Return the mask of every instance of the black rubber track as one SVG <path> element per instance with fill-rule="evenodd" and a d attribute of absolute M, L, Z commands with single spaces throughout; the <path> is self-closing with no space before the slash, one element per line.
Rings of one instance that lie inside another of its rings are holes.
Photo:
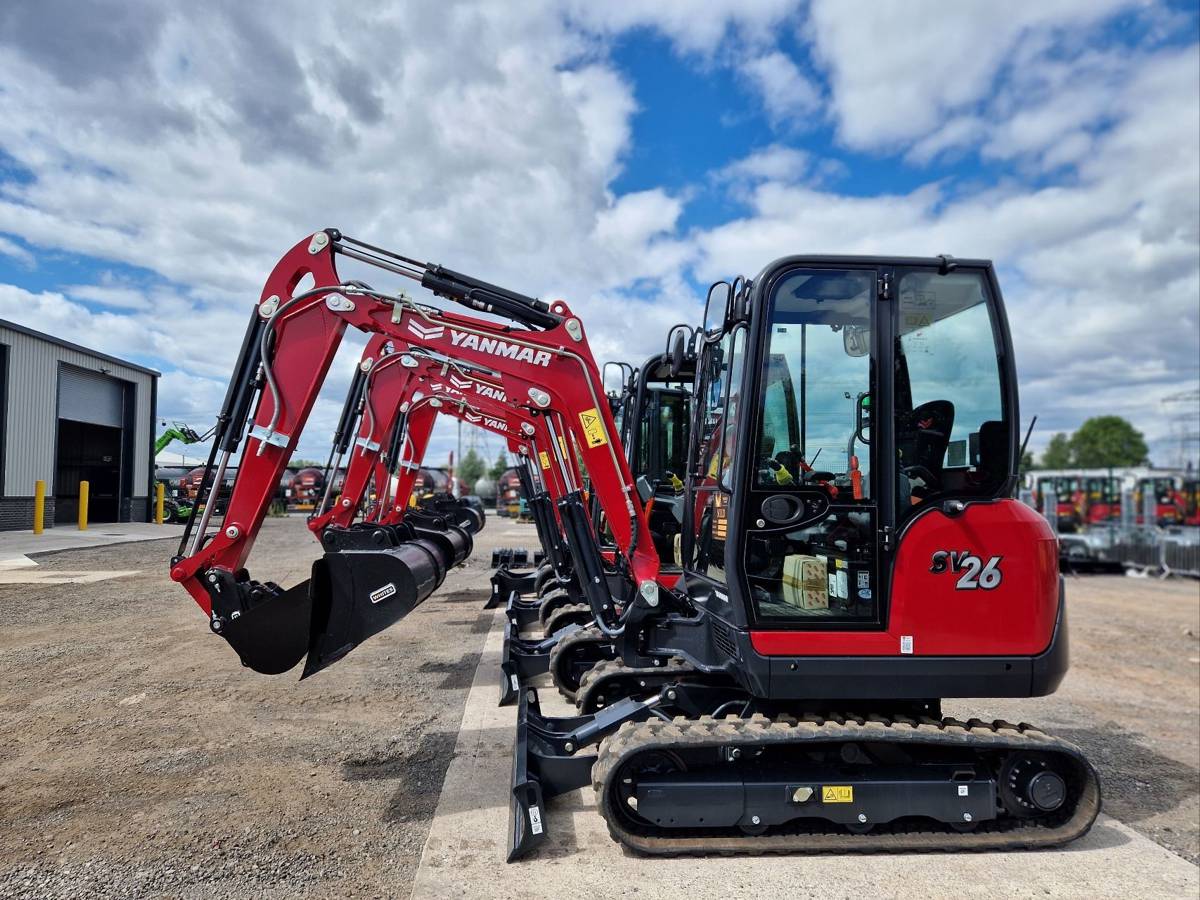
<path fill-rule="evenodd" d="M 1098 776 L 1077 747 L 1026 724 L 1015 725 L 1000 721 L 986 723 L 979 720 L 836 717 L 769 719 L 759 714 L 746 719 L 683 718 L 627 723 L 602 742 L 592 771 L 593 787 L 612 838 L 640 853 L 658 856 L 841 852 L 900 852 L 985 851 L 1048 848 L 1065 844 L 1088 833 L 1101 808 L 1101 791 Z M 933 823 L 882 825 L 865 834 L 852 834 L 836 826 L 783 828 L 758 836 L 735 833 L 655 829 L 647 824 L 644 833 L 629 830 L 624 812 L 613 809 L 617 794 L 613 780 L 624 764 L 643 752 L 787 743 L 795 744 L 847 741 L 957 747 L 991 751 L 1029 751 L 1055 754 L 1072 764 L 1078 789 L 1058 815 L 1034 819 L 1004 818 L 981 824 L 977 832 L 956 832 Z"/>
<path fill-rule="evenodd" d="M 587 603 L 574 603 L 560 606 L 544 618 L 544 634 L 548 637 L 570 624 L 587 625 L 593 621 L 593 616 Z"/>
<path fill-rule="evenodd" d="M 581 712 L 589 714 L 628 696 L 649 696 L 655 692 L 653 684 L 676 680 L 696 670 L 689 663 L 677 658 L 668 658 L 664 666 L 639 668 L 627 666 L 622 658 L 601 661 L 584 673 L 574 697 L 574 702 Z M 637 690 L 621 690 L 610 693 L 610 688 L 617 683 L 625 683 Z M 634 679 L 638 680 L 638 684 L 633 684 Z"/>
<path fill-rule="evenodd" d="M 571 681 L 566 670 L 570 663 L 570 654 L 578 652 L 586 645 L 594 645 L 601 656 L 610 656 L 615 652 L 610 641 L 594 628 L 585 628 L 571 633 L 554 645 L 551 651 L 549 661 L 549 672 L 556 688 L 569 701 L 574 702 L 579 686 Z"/>

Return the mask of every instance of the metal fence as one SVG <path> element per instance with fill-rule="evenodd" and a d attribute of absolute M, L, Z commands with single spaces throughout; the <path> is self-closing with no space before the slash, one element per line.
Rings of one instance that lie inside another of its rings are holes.
<path fill-rule="evenodd" d="M 1200 578 L 1200 543 L 1179 538 L 1170 534 L 1156 535 L 1141 535 L 1133 534 L 1114 543 L 1109 553 L 1111 558 L 1118 560 L 1130 567 L 1164 575 L 1178 575 Z"/>
<path fill-rule="evenodd" d="M 1143 524 L 1138 524 L 1133 494 L 1127 491 L 1122 494 L 1119 522 L 1089 528 L 1079 533 L 1059 535 L 1061 558 L 1068 567 L 1077 571 L 1106 571 L 1112 569 L 1130 568 L 1164 576 L 1170 575 L 1200 578 L 1200 528 L 1190 527 L 1163 528 L 1156 525 L 1156 500 L 1151 491 L 1145 494 L 1141 518 Z M 1043 495 L 1042 514 L 1058 535 L 1057 498 L 1052 492 Z M 1032 492 L 1022 491 L 1021 500 L 1036 508 Z"/>

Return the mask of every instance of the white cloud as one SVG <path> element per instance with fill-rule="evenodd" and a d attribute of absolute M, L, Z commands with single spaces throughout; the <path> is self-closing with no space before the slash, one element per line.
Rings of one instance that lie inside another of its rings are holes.
<path fill-rule="evenodd" d="M 1095 411 L 1114 411 L 1133 419 L 1154 440 L 1164 441 L 1168 425 L 1157 406 L 1159 397 L 1197 384 L 1200 349 L 1200 106 L 1195 93 L 1200 67 L 1194 48 L 1162 51 L 1131 66 L 1128 81 L 1108 96 L 1108 112 L 1115 124 L 1091 140 L 1089 155 L 1079 161 L 1077 176 L 1067 184 L 1030 189 L 1016 182 L 954 194 L 936 181 L 903 195 L 852 197 L 776 179 L 760 184 L 752 193 L 752 213 L 699 235 L 701 275 L 708 278 L 756 268 L 770 259 L 802 249 L 807 252 L 980 256 L 993 258 L 999 265 L 1015 341 L 1026 416 L 1041 414 L 1036 448 L 1055 430 L 1069 430 Z"/>
<path fill-rule="evenodd" d="M 669 37 L 685 52 L 712 53 L 734 32 L 740 39 L 756 43 L 769 42 L 783 22 L 794 15 L 800 4 L 795 0 L 660 0 L 654 3 L 615 2 L 599 3 L 582 0 L 567 0 L 563 5 L 571 21 L 595 32 L 615 34 L 637 28 L 652 28 Z"/>
<path fill-rule="evenodd" d="M 32 268 L 35 264 L 34 256 L 28 251 L 15 242 L 0 235 L 0 255 L 8 256 L 27 268 Z"/>
<path fill-rule="evenodd" d="M 142 290 L 126 286 L 99 284 L 101 285 L 75 285 L 65 288 L 66 293 L 71 297 L 118 309 L 141 310 L 149 308 L 150 301 Z"/>
<path fill-rule="evenodd" d="M 1098 30 L 1119 9 L 1161 26 L 1161 9 L 1125 0 L 1049 0 L 1035 5 L 813 2 L 806 17 L 792 0 L 669 0 L 651 5 L 537 1 L 524 4 L 432 3 L 258 8 L 221 0 L 195 8 L 97 0 L 103 7 L 91 17 L 64 16 L 50 3 L 4 6 L 0 18 L 0 83 L 22 86 L 0 94 L 0 150 L 33 176 L 0 182 L 0 233 L 0 253 L 32 266 L 44 252 L 70 251 L 150 270 L 179 287 L 164 291 L 114 278 L 41 293 L 0 285 L 0 314 L 119 355 L 147 354 L 178 367 L 163 379 L 162 413 L 200 425 L 215 412 L 252 303 L 278 254 L 312 229 L 327 226 L 533 294 L 566 298 L 586 323 L 596 356 L 636 360 L 660 349 L 669 324 L 699 317 L 693 281 L 756 269 L 776 256 L 797 252 L 955 253 L 996 258 L 1009 300 L 1028 411 L 1042 412 L 1046 431 L 1070 427 L 1096 403 L 1126 412 L 1151 433 L 1163 425 L 1144 400 L 1196 379 L 1200 128 L 1195 47 L 1162 51 L 1149 42 L 1122 54 L 1099 49 Z M 617 71 L 606 52 L 615 39 L 637 28 L 653 29 L 698 66 L 729 65 L 752 87 L 777 129 L 796 137 L 720 167 L 707 184 L 616 195 L 612 188 L 632 150 L 638 87 Z M 834 123 L 838 139 L 863 154 L 897 154 L 932 170 L 923 187 L 870 195 L 837 167 L 801 141 L 807 120 Z M 301 451 L 316 456 L 332 428 L 358 347 L 352 341 L 339 359 Z M 702 190 L 730 191 L 748 211 L 717 225 L 688 229 L 687 203 Z M 945 180 L 934 168 L 946 155 L 975 153 L 1006 174 L 991 185 Z M 786 28 L 802 36 L 814 53 L 807 61 L 775 43 Z M 440 427 L 434 452 L 443 458 L 450 438 Z"/>
<path fill-rule="evenodd" d="M 776 50 L 748 60 L 740 65 L 740 70 L 757 91 L 769 119 L 774 126 L 786 130 L 802 130 L 812 126 L 819 117 L 821 102 L 819 91 L 812 81 L 804 75 L 794 61 L 781 51 Z"/>
<path fill-rule="evenodd" d="M 813 0 L 805 35 L 809 36 L 816 54 L 828 72 L 840 135 L 851 147 L 876 149 L 903 146 L 934 133 L 945 118 L 968 109 L 992 92 L 998 74 L 1009 65 L 1017 74 L 1056 43 L 1085 48 L 1095 26 L 1119 11 L 1144 6 L 1139 0 L 1042 0 L 1036 3 L 1000 4 L 977 0 L 949 4 L 933 0 Z"/>

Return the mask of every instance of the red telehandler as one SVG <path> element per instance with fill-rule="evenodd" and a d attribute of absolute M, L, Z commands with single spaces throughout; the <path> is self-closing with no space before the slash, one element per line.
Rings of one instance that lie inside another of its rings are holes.
<path fill-rule="evenodd" d="M 576 717 L 544 717 L 532 688 L 520 691 L 514 751 L 509 859 L 528 852 L 547 836 L 546 798 L 591 783 L 613 838 L 646 854 L 1027 848 L 1059 845 L 1086 832 L 1100 810 L 1100 782 L 1077 748 L 1027 725 L 942 718 L 943 697 L 1037 697 L 1054 691 L 1068 668 L 1065 605 L 1054 536 L 1037 513 L 1012 498 L 1019 442 L 1015 367 L 1003 304 L 991 263 L 948 258 L 789 257 L 771 264 L 755 279 L 716 284 L 708 297 L 717 319 L 699 335 L 693 423 L 683 495 L 682 572 L 664 576 L 581 324 L 560 301 L 549 304 L 326 231 L 301 242 L 280 261 L 263 292 L 220 419 L 212 466 L 216 484 L 244 437 L 246 443 L 222 531 L 206 540 L 207 519 L 188 535 L 172 570 L 247 664 L 266 672 L 282 672 L 308 654 L 305 675 L 328 665 L 426 598 L 403 547 L 325 554 L 309 583 L 287 591 L 252 581 L 243 566 L 251 542 L 346 325 L 390 335 L 499 373 L 508 399 L 548 415 L 552 461 L 569 483 L 555 422 L 567 423 L 612 536 L 614 557 L 607 567 L 584 494 L 575 484 L 554 506 L 594 623 L 620 657 L 597 663 L 581 686 Z M 517 328 L 428 307 L 337 278 L 335 253 L 417 280 L 436 294 L 519 323 Z M 297 283 L 311 272 L 317 286 L 293 297 Z M 971 449 L 960 461 L 946 450 L 960 440 Z"/>

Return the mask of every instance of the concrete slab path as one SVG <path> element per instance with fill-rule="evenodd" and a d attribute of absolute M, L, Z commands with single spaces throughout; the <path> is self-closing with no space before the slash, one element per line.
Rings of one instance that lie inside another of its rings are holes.
<path fill-rule="evenodd" d="M 45 529 L 41 535 L 36 535 L 30 530 L 0 532 L 0 570 L 33 567 L 36 563 L 30 556 L 43 553 L 96 547 L 111 544 L 181 537 L 184 525 L 144 523 L 96 523 L 83 530 L 67 525 Z"/>
<path fill-rule="evenodd" d="M 742 897 L 814 898 L 863 897 L 1038 897 L 1107 898 L 1196 897 L 1200 892 L 1197 867 L 1114 819 L 1102 816 L 1088 836 L 1063 850 L 997 854 L 843 855 L 649 860 L 632 854 L 610 839 L 589 787 L 547 803 L 548 841 L 534 856 L 509 866 L 504 863 L 515 708 L 496 707 L 504 615 L 498 610 L 468 698 L 461 728 L 411 894 L 417 900 L 432 898 L 596 898 L 619 897 L 731 900 Z M 544 712 L 562 716 L 572 711 L 551 687 L 539 691 Z"/>

